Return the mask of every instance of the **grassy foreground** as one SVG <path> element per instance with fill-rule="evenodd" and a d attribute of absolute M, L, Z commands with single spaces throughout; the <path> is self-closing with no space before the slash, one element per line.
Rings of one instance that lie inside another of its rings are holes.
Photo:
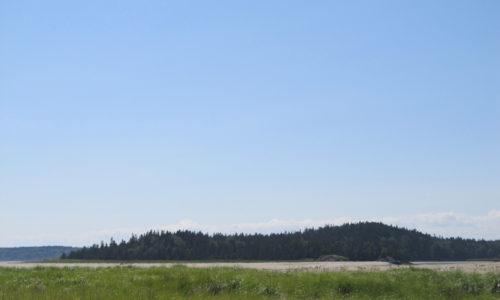
<path fill-rule="evenodd" d="M 172 268 L 143 268 L 131 267 L 89 268 L 61 268 L 39 267 L 27 269 L 0 268 L 0 299 L 183 299 L 187 298 L 242 299 L 268 298 L 273 299 L 323 299 L 342 298 L 365 299 L 464 299 L 471 298 L 500 299 L 500 274 L 468 274 L 460 272 L 442 272 L 412 268 L 387 271 L 332 272 L 318 273 L 298 271 L 287 273 L 230 268 L 221 268 L 199 269 L 176 266 Z"/>

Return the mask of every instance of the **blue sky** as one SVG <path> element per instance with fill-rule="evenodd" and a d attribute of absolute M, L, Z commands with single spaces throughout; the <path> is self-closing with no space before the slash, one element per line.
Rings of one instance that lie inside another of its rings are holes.
<path fill-rule="evenodd" d="M 206 231 L 277 230 L 356 220 L 382 220 L 440 234 L 500 239 L 492 226 L 500 225 L 500 5 L 498 1 L 69 1 L 20 1 L 0 1 L 0 242 L 0 246 L 59 244 L 83 245 L 116 235 L 155 228 L 195 227 Z M 444 217 L 442 225 L 430 226 L 431 215 Z"/>

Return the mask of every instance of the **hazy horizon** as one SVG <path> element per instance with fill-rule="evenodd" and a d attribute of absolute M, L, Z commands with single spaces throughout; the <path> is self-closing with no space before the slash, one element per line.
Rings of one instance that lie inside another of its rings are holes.
<path fill-rule="evenodd" d="M 338 226 L 349 223 L 368 222 L 381 222 L 388 225 L 401 227 L 411 230 L 415 229 L 420 232 L 446 238 L 453 237 L 480 240 L 499 240 L 496 229 L 499 225 L 500 211 L 491 211 L 485 216 L 473 217 L 466 214 L 457 214 L 452 212 L 432 214 L 423 214 L 410 216 L 384 217 L 362 220 L 346 218 L 341 218 L 326 220 L 314 220 L 310 219 L 298 220 L 291 220 L 273 219 L 265 222 L 230 224 L 200 224 L 190 219 L 182 220 L 177 223 L 139 228 L 116 228 L 94 231 L 83 232 L 77 236 L 73 236 L 66 233 L 46 234 L 25 237 L 18 239 L 13 238 L 9 243 L 0 247 L 61 246 L 68 246 L 77 247 L 90 246 L 101 242 L 108 243 L 111 238 L 119 242 L 123 240 L 128 241 L 133 234 L 137 236 L 152 231 L 167 231 L 174 232 L 181 230 L 199 231 L 210 234 L 219 233 L 228 234 L 241 233 L 252 234 L 257 233 L 264 234 L 290 232 L 333 225 Z"/>
<path fill-rule="evenodd" d="M 149 1 L 143 4 L 134 1 L 104 2 L 94 0 L 82 2 L 50 1 L 0 1 L 0 230 L 0 246 L 63 245 L 82 246 L 153 229 L 181 228 L 205 230 L 280 231 L 350 221 L 378 221 L 413 228 L 426 233 L 471 238 L 500 239 L 500 106 L 500 1 L 350 2 L 253 1 L 191 2 Z"/>

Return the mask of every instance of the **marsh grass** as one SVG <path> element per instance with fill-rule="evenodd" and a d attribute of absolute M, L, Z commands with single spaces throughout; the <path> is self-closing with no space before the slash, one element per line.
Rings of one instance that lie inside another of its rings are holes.
<path fill-rule="evenodd" d="M 184 299 L 188 298 L 201 299 L 253 299 L 257 298 L 280 299 L 333 299 L 338 298 L 367 299 L 500 299 L 500 274 L 471 274 L 459 272 L 441 272 L 415 268 L 383 271 L 332 272 L 317 273 L 300 271 L 286 272 L 265 271 L 233 268 L 190 268 L 182 266 L 176 266 L 171 268 L 154 267 L 150 268 L 125 267 L 91 268 L 81 267 L 67 268 L 38 267 L 31 269 L 0 268 L 0 299 Z"/>

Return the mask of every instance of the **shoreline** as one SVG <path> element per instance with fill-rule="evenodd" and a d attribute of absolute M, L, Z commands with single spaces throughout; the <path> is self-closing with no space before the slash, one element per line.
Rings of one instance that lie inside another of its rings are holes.
<path fill-rule="evenodd" d="M 441 271 L 461 271 L 469 273 L 479 273 L 500 272 L 500 262 L 490 261 L 456 261 L 436 262 L 432 261 L 424 262 L 412 262 L 411 265 L 397 265 L 386 262 L 378 261 L 354 261 L 332 262 L 188 262 L 133 262 L 129 263 L 125 262 L 70 262 L 66 263 L 62 262 L 20 262 L 4 261 L 0 263 L 0 268 L 31 268 L 42 267 L 71 268 L 80 267 L 95 268 L 118 267 L 136 267 L 140 268 L 157 267 L 163 267 L 168 268 L 181 265 L 192 268 L 209 268 L 220 267 L 239 268 L 274 271 L 299 271 L 322 272 L 363 271 L 382 271 L 406 268 L 420 268 Z"/>

